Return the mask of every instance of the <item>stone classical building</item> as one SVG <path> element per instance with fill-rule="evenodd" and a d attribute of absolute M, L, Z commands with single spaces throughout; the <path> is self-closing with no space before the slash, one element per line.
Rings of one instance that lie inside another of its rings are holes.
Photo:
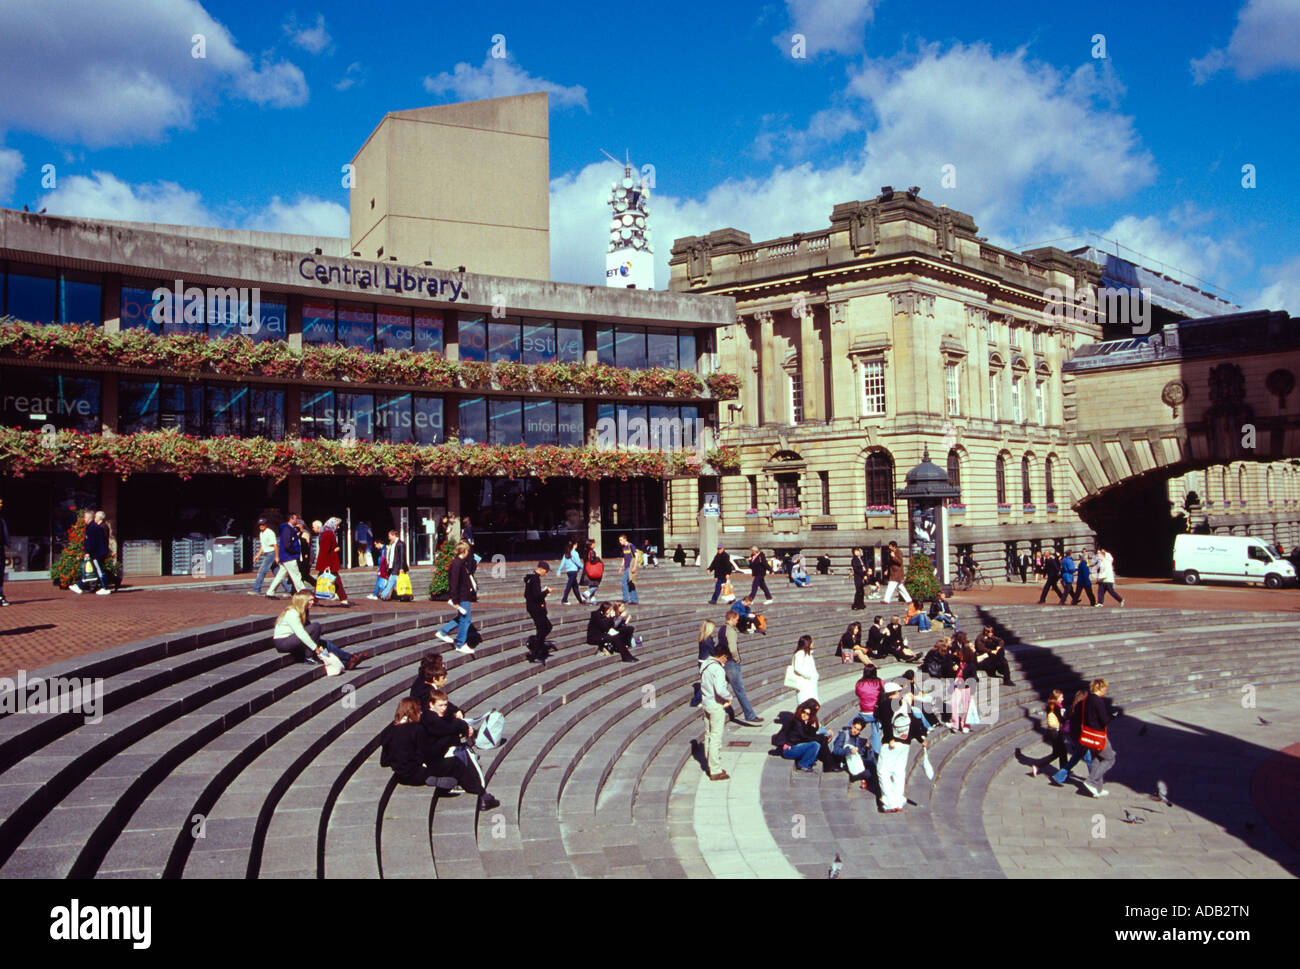
<path fill-rule="evenodd" d="M 1081 346 L 1134 331 L 1127 318 L 1142 311 L 1156 324 L 1233 309 L 1232 305 L 1162 276 L 1168 298 L 1144 289 L 1146 303 L 1115 303 L 1104 298 L 1116 263 L 1087 250 L 1036 249 L 1020 253 L 987 244 L 969 215 L 921 199 L 917 191 L 883 190 L 878 198 L 835 205 L 827 228 L 756 243 L 734 227 L 676 240 L 672 249 L 670 289 L 680 292 L 723 294 L 736 298 L 737 320 L 718 330 L 717 366 L 742 377 L 740 400 L 719 407 L 720 440 L 741 447 L 741 473 L 721 479 L 723 543 L 828 552 L 839 565 L 854 544 L 871 551 L 893 539 L 906 546 L 906 509 L 894 496 L 926 447 L 962 493 L 949 505 L 950 543 L 1000 577 L 1009 556 L 1094 543 L 1094 532 L 1072 507 L 1084 493 L 1070 461 L 1062 367 Z M 1259 468 L 1257 486 L 1242 481 L 1244 500 L 1295 479 L 1281 468 Z M 1181 497 L 1188 483 L 1178 479 L 1168 486 Z"/>

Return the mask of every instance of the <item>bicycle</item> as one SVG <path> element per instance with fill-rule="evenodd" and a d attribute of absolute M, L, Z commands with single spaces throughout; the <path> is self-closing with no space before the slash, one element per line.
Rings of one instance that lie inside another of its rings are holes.
<path fill-rule="evenodd" d="M 974 587 L 982 591 L 992 590 L 994 583 L 991 577 L 985 574 L 981 566 L 975 565 L 973 570 L 962 567 L 958 569 L 958 573 L 953 582 L 954 591 L 965 592 Z"/>

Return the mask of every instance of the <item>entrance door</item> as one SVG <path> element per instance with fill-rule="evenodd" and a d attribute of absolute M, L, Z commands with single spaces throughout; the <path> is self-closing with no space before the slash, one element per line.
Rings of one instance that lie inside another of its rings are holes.
<path fill-rule="evenodd" d="M 412 545 L 415 565 L 432 564 L 436 555 L 435 541 L 436 525 L 441 512 L 436 512 L 432 506 L 417 506 Z"/>

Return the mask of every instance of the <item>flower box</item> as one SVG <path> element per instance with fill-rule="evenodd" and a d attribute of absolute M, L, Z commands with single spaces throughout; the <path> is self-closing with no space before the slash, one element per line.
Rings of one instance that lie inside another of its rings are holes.
<path fill-rule="evenodd" d="M 1035 513 L 1037 509 L 1035 505 L 1027 503 L 1022 505 L 1022 509 L 1024 513 Z"/>
<path fill-rule="evenodd" d="M 950 515 L 961 515 L 966 513 L 966 506 L 963 504 L 948 504 L 948 511 Z"/>
<path fill-rule="evenodd" d="M 744 516 L 748 518 L 756 518 L 760 515 L 757 509 L 748 509 L 744 512 Z"/>
<path fill-rule="evenodd" d="M 1057 503 L 1047 503 L 1046 510 L 1050 513 L 1054 513 L 1058 512 L 1059 508 Z"/>
<path fill-rule="evenodd" d="M 1010 504 L 1004 503 L 997 503 L 997 514 L 1009 514 L 1011 510 Z"/>
<path fill-rule="evenodd" d="M 774 509 L 771 513 L 773 520 L 782 519 L 798 519 L 801 515 L 801 509 L 797 508 L 789 508 L 785 509 Z"/>
<path fill-rule="evenodd" d="M 891 517 L 895 515 L 895 510 L 893 506 L 867 506 L 866 511 L 867 518 L 876 517 Z"/>

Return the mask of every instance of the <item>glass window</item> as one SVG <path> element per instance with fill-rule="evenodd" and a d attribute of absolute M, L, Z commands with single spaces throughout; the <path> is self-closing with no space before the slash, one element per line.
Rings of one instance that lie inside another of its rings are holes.
<path fill-rule="evenodd" d="M 160 430 L 174 430 L 179 433 L 201 436 L 203 432 L 203 385 L 196 383 L 181 384 L 177 383 L 162 383 L 159 389 L 158 398 L 158 422 Z"/>
<path fill-rule="evenodd" d="M 560 322 L 556 324 L 556 361 L 566 363 L 582 362 L 585 358 L 584 337 L 582 324 L 572 324 Z"/>
<path fill-rule="evenodd" d="M 249 386 L 248 418 L 244 433 L 250 437 L 260 437 L 271 440 L 283 440 L 285 433 L 285 419 L 286 407 L 284 390 L 279 388 L 255 386 Z"/>
<path fill-rule="evenodd" d="M 444 349 L 444 316 L 439 313 L 416 311 L 413 315 L 413 327 L 414 349 L 419 352 L 435 352 L 442 353 Z"/>
<path fill-rule="evenodd" d="M 152 294 L 152 289 L 124 286 L 121 289 L 120 325 L 122 330 L 139 328 L 146 329 L 155 334 L 161 333 L 161 324 L 153 319 L 154 300 Z"/>
<path fill-rule="evenodd" d="M 410 443 L 412 439 L 412 425 L 411 404 L 412 394 L 376 394 L 374 398 L 374 441 L 393 443 Z"/>
<path fill-rule="evenodd" d="M 875 451 L 868 455 L 866 467 L 866 476 L 867 506 L 892 507 L 894 503 L 894 463 L 890 454 L 883 451 Z"/>
<path fill-rule="evenodd" d="M 626 369 L 643 369 L 646 365 L 646 329 L 641 327 L 616 327 L 614 336 L 615 348 L 614 353 L 616 366 Z"/>
<path fill-rule="evenodd" d="M 646 449 L 650 447 L 649 436 L 648 411 L 646 405 L 616 404 L 619 446 L 625 449 Z"/>
<path fill-rule="evenodd" d="M 487 336 L 486 323 L 484 317 L 480 315 L 459 317 L 458 326 L 459 359 L 469 361 L 485 361 L 487 357 Z"/>
<path fill-rule="evenodd" d="M 1045 499 L 1047 503 L 1052 504 L 1056 502 L 1054 487 L 1053 472 L 1053 459 L 1049 456 L 1045 461 Z"/>
<path fill-rule="evenodd" d="M 375 348 L 375 311 L 372 305 L 340 302 L 338 306 L 338 344 L 372 352 Z"/>
<path fill-rule="evenodd" d="M 998 455 L 996 459 L 995 475 L 996 483 L 996 501 L 1000 504 L 1006 504 L 1006 479 L 1005 460 L 1003 455 Z"/>
<path fill-rule="evenodd" d="M 681 417 L 681 409 L 677 407 L 653 405 L 648 408 L 649 430 L 649 448 L 675 451 L 683 449 L 683 431 Z"/>
<path fill-rule="evenodd" d="M 597 446 L 603 449 L 611 449 L 619 447 L 617 423 L 617 413 L 614 403 L 600 403 L 597 407 Z"/>
<path fill-rule="evenodd" d="M 333 390 L 318 391 L 308 388 L 302 388 L 300 399 L 300 436 L 304 439 L 333 439 L 335 435 L 334 428 L 335 405 Z"/>
<path fill-rule="evenodd" d="M 287 339 L 288 332 L 287 323 L 287 303 L 281 299 L 262 299 L 256 307 L 250 306 L 241 323 L 241 331 L 255 342 L 272 341 L 283 341 Z"/>
<path fill-rule="evenodd" d="M 804 421 L 802 379 L 800 358 L 796 356 L 794 364 L 787 372 L 789 380 L 791 423 L 800 423 Z"/>
<path fill-rule="evenodd" d="M 459 437 L 462 444 L 488 443 L 487 404 L 485 397 L 462 398 L 459 404 Z"/>
<path fill-rule="evenodd" d="M 863 364 L 865 397 L 864 412 L 868 415 L 880 415 L 886 412 L 884 373 L 884 361 L 868 361 Z"/>
<path fill-rule="evenodd" d="M 30 323 L 49 324 L 56 322 L 56 280 L 52 272 L 50 276 L 9 272 L 7 279 L 7 298 L 6 311 L 8 315 Z"/>
<path fill-rule="evenodd" d="M 202 288 L 194 286 L 184 288 L 178 303 L 174 286 L 159 287 L 156 299 L 151 292 L 151 298 L 159 308 L 163 320 L 160 331 L 164 334 L 206 334 L 206 329 L 208 293 Z"/>
<path fill-rule="evenodd" d="M 375 440 L 374 427 L 374 395 L 369 393 L 336 393 L 336 408 L 335 421 L 337 438 L 341 440 L 352 438 L 362 441 L 371 441 Z"/>
<path fill-rule="evenodd" d="M 698 450 L 701 446 L 704 429 L 706 425 L 703 408 L 693 405 L 681 406 L 681 413 L 683 448 L 690 450 Z"/>
<path fill-rule="evenodd" d="M 824 516 L 830 516 L 830 499 L 829 474 L 826 470 L 818 472 L 821 490 L 821 514 Z"/>
<path fill-rule="evenodd" d="M 490 362 L 521 362 L 521 324 L 516 320 L 494 320 L 489 322 L 489 349 L 488 358 Z"/>
<path fill-rule="evenodd" d="M 697 369 L 697 345 L 695 331 L 687 329 L 678 330 L 678 353 L 679 359 L 678 366 L 682 369 L 693 371 Z"/>
<path fill-rule="evenodd" d="M 958 452 L 954 449 L 950 449 L 947 458 L 947 472 L 948 484 L 954 488 L 960 489 L 960 457 Z"/>
<path fill-rule="evenodd" d="M 557 406 L 556 443 L 561 446 L 572 447 L 582 446 L 585 442 L 583 405 L 582 401 L 558 401 Z"/>
<path fill-rule="evenodd" d="M 302 339 L 304 344 L 333 344 L 335 340 L 335 309 L 333 301 L 304 300 L 302 310 Z"/>
<path fill-rule="evenodd" d="M 506 445 L 519 444 L 523 438 L 522 423 L 522 402 L 517 399 L 508 399 L 494 398 L 489 401 L 489 443 Z"/>
<path fill-rule="evenodd" d="M 1041 380 L 1035 382 L 1035 401 L 1036 419 L 1039 424 L 1046 425 L 1048 422 L 1046 409 L 1045 388 L 1045 382 Z"/>
<path fill-rule="evenodd" d="M 783 473 L 775 475 L 775 480 L 777 491 L 777 507 L 781 509 L 796 509 L 801 507 L 799 477 L 798 473 Z"/>
<path fill-rule="evenodd" d="M 989 382 L 990 419 L 993 421 L 999 421 L 999 373 L 996 371 L 990 373 Z"/>
<path fill-rule="evenodd" d="M 119 433 L 128 434 L 157 430 L 159 425 L 160 390 L 162 385 L 159 381 L 149 382 L 122 380 L 119 383 Z"/>
<path fill-rule="evenodd" d="M 1021 470 L 1022 478 L 1022 498 L 1023 504 L 1027 505 L 1032 504 L 1031 469 L 1030 459 L 1026 456 L 1022 458 Z"/>
<path fill-rule="evenodd" d="M 245 386 L 211 384 L 204 387 L 205 436 L 214 437 L 236 437 L 243 436 L 247 416 L 249 388 Z"/>
<path fill-rule="evenodd" d="M 0 420 L 6 426 L 39 431 L 46 425 L 89 433 L 100 432 L 100 380 L 45 374 L 12 368 L 3 371 L 3 378 L 0 382 Z"/>
<path fill-rule="evenodd" d="M 1012 406 L 1014 421 L 1017 423 L 1024 423 L 1021 387 L 1022 387 L 1022 378 L 1018 376 L 1013 378 L 1012 385 Z"/>
<path fill-rule="evenodd" d="M 122 380 L 119 384 L 119 433 L 128 434 L 159 430 L 173 430 L 185 434 L 202 435 L 203 391 L 202 385 L 177 383 Z M 282 437 L 283 413 L 283 392 L 280 391 L 279 413 Z"/>
<path fill-rule="evenodd" d="M 376 334 L 375 351 L 411 349 L 413 344 L 411 310 L 379 305 L 376 314 Z"/>
<path fill-rule="evenodd" d="M 649 366 L 677 369 L 678 365 L 678 343 L 676 331 L 672 330 L 659 330 L 649 329 L 646 336 L 646 359 Z"/>
<path fill-rule="evenodd" d="M 440 443 L 444 440 L 443 415 L 443 398 L 434 396 L 414 395 L 413 400 L 413 443 L 426 446 Z"/>
<path fill-rule="evenodd" d="M 614 329 L 612 325 L 601 324 L 596 327 L 597 359 L 600 364 L 615 365 L 614 336 Z"/>
<path fill-rule="evenodd" d="M 526 364 L 536 364 L 554 362 L 557 357 L 556 332 L 555 324 L 550 321 L 523 321 L 522 362 Z"/>
<path fill-rule="evenodd" d="M 552 445 L 556 443 L 556 405 L 554 400 L 541 399 L 543 400 L 524 400 L 523 405 L 523 435 L 524 443 L 530 446 L 545 445 Z"/>
<path fill-rule="evenodd" d="M 947 415 L 952 416 L 960 416 L 960 390 L 958 364 L 950 363 L 945 366 L 945 375 L 947 406 Z"/>
<path fill-rule="evenodd" d="M 102 324 L 101 304 L 101 287 L 99 283 L 70 279 L 65 276 L 59 282 L 59 320 L 64 323 L 83 324 L 98 326 Z"/>

